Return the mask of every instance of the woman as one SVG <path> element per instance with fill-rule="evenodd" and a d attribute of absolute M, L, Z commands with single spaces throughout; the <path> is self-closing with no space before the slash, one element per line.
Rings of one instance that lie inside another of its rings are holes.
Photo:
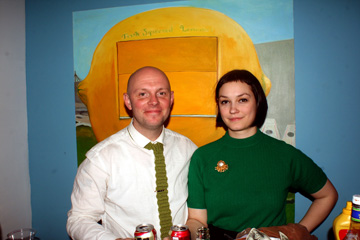
<path fill-rule="evenodd" d="M 285 207 L 287 194 L 291 189 L 312 196 L 313 201 L 309 209 L 299 224 L 303 225 L 310 233 L 329 215 L 337 200 L 337 191 L 320 168 L 307 156 L 292 146 L 264 134 L 259 130 L 265 120 L 268 108 L 265 94 L 259 82 L 254 75 L 245 70 L 234 70 L 224 75 L 219 81 L 216 88 L 216 100 L 218 108 L 217 126 L 223 126 L 227 131 L 223 137 L 196 150 L 192 157 L 189 172 L 189 195 L 188 199 L 189 215 L 187 223 L 192 234 L 192 239 L 196 239 L 196 228 L 209 225 L 211 238 L 216 240 L 227 239 L 226 234 L 235 239 L 236 234 L 249 227 L 254 228 L 285 225 L 286 221 Z"/>

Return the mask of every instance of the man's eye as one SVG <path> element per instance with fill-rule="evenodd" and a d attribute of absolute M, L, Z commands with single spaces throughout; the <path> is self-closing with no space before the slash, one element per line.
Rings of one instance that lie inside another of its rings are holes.
<path fill-rule="evenodd" d="M 167 94 L 167 92 L 163 91 L 165 92 L 158 92 L 158 95 L 161 96 L 166 96 Z"/>
<path fill-rule="evenodd" d="M 140 92 L 138 95 L 141 97 L 145 97 L 146 95 L 146 93 L 144 92 Z"/>

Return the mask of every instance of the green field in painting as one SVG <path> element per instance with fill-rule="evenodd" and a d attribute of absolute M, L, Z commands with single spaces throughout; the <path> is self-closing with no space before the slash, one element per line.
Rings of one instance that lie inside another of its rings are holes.
<path fill-rule="evenodd" d="M 289 193 L 286 202 L 287 202 L 286 207 L 286 211 L 287 223 L 294 223 L 295 219 L 295 193 Z"/>
<path fill-rule="evenodd" d="M 77 145 L 77 151 L 78 167 L 81 163 L 86 157 L 85 155 L 87 151 L 97 143 L 97 141 L 91 127 L 82 125 L 76 127 Z"/>

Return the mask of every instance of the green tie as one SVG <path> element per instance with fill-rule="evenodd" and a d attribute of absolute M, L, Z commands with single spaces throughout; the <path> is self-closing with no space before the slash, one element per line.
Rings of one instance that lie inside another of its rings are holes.
<path fill-rule="evenodd" d="M 158 142 L 159 143 L 153 144 L 150 141 L 145 147 L 146 149 L 154 151 L 155 159 L 156 183 L 156 187 L 158 207 L 160 221 L 160 225 L 161 239 L 169 236 L 169 232 L 172 225 L 172 220 L 170 208 L 169 204 L 168 191 L 168 185 L 167 181 L 166 170 L 165 159 L 163 153 L 163 144 Z"/>

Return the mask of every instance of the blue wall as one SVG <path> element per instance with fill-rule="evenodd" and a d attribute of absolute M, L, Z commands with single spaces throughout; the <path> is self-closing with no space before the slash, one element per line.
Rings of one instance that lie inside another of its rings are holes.
<path fill-rule="evenodd" d="M 326 239 L 326 234 L 331 226 L 333 220 L 341 211 L 347 201 L 351 201 L 353 194 L 360 193 L 360 180 L 359 176 L 360 165 L 359 156 L 360 152 L 359 143 L 360 126 L 359 122 L 360 114 L 360 109 L 358 105 L 360 101 L 360 72 L 359 63 L 360 47 L 359 43 L 360 31 L 360 2 L 356 0 L 350 1 L 333 0 L 327 1 L 295 0 L 294 4 L 295 26 L 295 70 L 297 146 L 313 158 L 325 171 L 339 192 L 339 200 L 333 212 L 325 222 L 315 233 L 322 239 Z M 301 197 L 297 197 L 296 216 L 300 217 L 309 203 Z"/>
<path fill-rule="evenodd" d="M 358 66 L 360 26 L 360 2 L 356 0 L 294 0 L 296 105 L 297 146 L 315 160 L 325 171 L 338 189 L 340 196 L 339 202 L 330 217 L 315 233 L 321 239 L 326 239 L 333 220 L 354 193 L 360 193 L 358 173 L 360 168 L 358 138 L 360 131 L 358 122 L 360 111 L 357 105 L 360 99 L 360 71 Z M 37 236 L 44 240 L 68 239 L 65 228 L 67 212 L 70 208 L 70 196 L 77 167 L 76 158 L 75 116 L 74 95 L 72 28 L 72 12 L 83 10 L 121 6 L 125 4 L 141 4 L 151 2 L 143 0 L 121 1 L 109 0 L 105 1 L 89 0 L 64 1 L 28 0 L 26 4 L 26 59 L 29 147 L 29 156 L 32 202 L 33 228 L 38 230 Z M 296 214 L 298 219 L 302 216 L 310 203 L 306 198 L 297 195 Z"/>

